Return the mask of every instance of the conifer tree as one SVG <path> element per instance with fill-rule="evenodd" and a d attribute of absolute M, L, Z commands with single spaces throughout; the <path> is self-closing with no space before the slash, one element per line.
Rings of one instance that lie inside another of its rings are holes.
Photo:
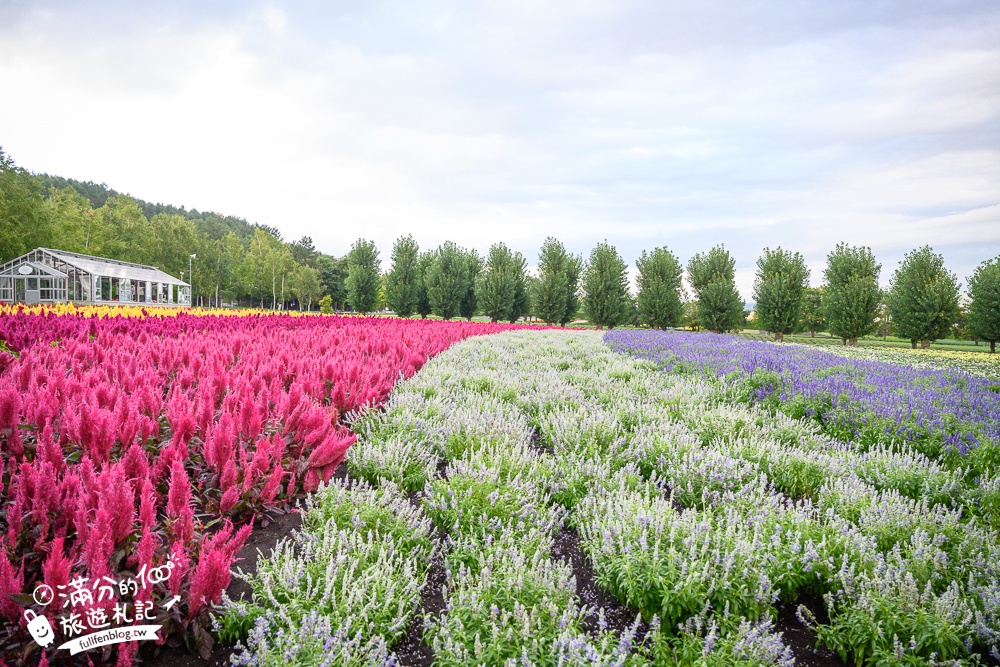
<path fill-rule="evenodd" d="M 492 321 L 508 321 L 513 322 L 526 311 L 526 261 L 520 253 L 511 251 L 504 243 L 498 243 L 491 246 L 478 286 L 478 297 L 480 308 Z"/>
<path fill-rule="evenodd" d="M 469 278 L 469 262 L 464 250 L 451 241 L 446 241 L 435 251 L 433 260 L 429 264 L 426 283 L 428 299 L 433 313 L 447 320 L 460 314 L 463 302 L 467 295 Z"/>

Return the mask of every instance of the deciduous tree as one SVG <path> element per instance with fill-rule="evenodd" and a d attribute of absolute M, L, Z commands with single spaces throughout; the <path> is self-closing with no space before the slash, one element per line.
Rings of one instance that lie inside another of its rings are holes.
<path fill-rule="evenodd" d="M 808 331 L 811 337 L 815 337 L 816 332 L 822 330 L 826 326 L 826 322 L 823 305 L 823 289 L 820 287 L 808 287 L 803 291 L 799 330 L 802 331 Z"/>
<path fill-rule="evenodd" d="M 599 328 L 607 327 L 612 328 L 627 321 L 630 311 L 627 266 L 615 247 L 604 241 L 593 248 L 583 274 L 583 306 L 588 320 Z"/>
<path fill-rule="evenodd" d="M 948 336 L 959 315 L 959 283 L 957 277 L 945 269 L 943 257 L 935 253 L 929 245 L 907 253 L 896 270 L 891 281 L 887 301 L 888 312 L 895 330 L 901 337 L 910 339 L 915 348 L 918 340 L 922 342 L 922 347 L 927 348 L 932 341 Z"/>
<path fill-rule="evenodd" d="M 391 258 L 392 268 L 386 277 L 385 284 L 387 306 L 400 317 L 407 317 L 417 311 L 420 284 L 420 279 L 418 262 L 419 256 L 419 246 L 412 236 L 408 235 L 397 239 L 393 247 Z"/>
<path fill-rule="evenodd" d="M 698 323 L 701 327 L 717 333 L 737 330 L 742 326 L 744 317 L 743 309 L 744 304 L 735 285 L 735 261 L 722 244 L 713 248 L 707 253 L 698 253 L 689 260 L 687 268 L 689 280 L 698 303 L 697 312 Z"/>
<path fill-rule="evenodd" d="M 511 251 L 503 242 L 492 245 L 486 259 L 478 286 L 478 297 L 480 308 L 492 321 L 514 321 L 523 314 L 526 305 L 524 297 L 526 290 L 526 261 L 520 253 Z"/>
<path fill-rule="evenodd" d="M 792 334 L 799 320 L 803 294 L 808 285 L 809 271 L 801 254 L 779 249 L 764 248 L 763 253 L 757 260 L 757 269 L 753 292 L 756 315 L 760 328 L 774 333 L 776 342 L 782 341 L 784 334 Z"/>
<path fill-rule="evenodd" d="M 996 343 L 1000 338 L 1000 256 L 979 265 L 968 281 L 968 292 L 970 300 L 967 326 L 973 335 L 990 343 L 990 352 L 995 353 Z"/>
<path fill-rule="evenodd" d="M 435 251 L 433 260 L 428 268 L 427 279 L 427 289 L 428 299 L 433 313 L 447 320 L 460 314 L 463 300 L 467 295 L 469 274 L 469 263 L 464 250 L 451 241 L 446 241 Z"/>
<path fill-rule="evenodd" d="M 366 314 L 374 311 L 377 307 L 380 285 L 380 266 L 379 253 L 374 242 L 359 238 L 353 245 L 347 256 L 347 276 L 346 281 L 347 297 L 353 308 L 360 313 Z"/>
<path fill-rule="evenodd" d="M 683 312 L 683 305 L 681 299 L 683 268 L 679 258 L 665 246 L 656 248 L 649 254 L 644 250 L 636 262 L 638 290 L 637 300 L 638 320 L 642 323 L 657 329 L 679 326 Z"/>
<path fill-rule="evenodd" d="M 857 345 L 857 338 L 875 332 L 880 298 L 878 278 L 882 266 L 875 259 L 869 247 L 854 247 L 841 243 L 829 255 L 824 275 L 826 283 L 824 294 L 824 308 L 830 332 L 852 346 Z"/>

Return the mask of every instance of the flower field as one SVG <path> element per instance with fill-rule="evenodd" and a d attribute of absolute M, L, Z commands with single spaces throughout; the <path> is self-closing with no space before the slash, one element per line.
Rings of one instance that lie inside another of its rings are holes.
<path fill-rule="evenodd" d="M 796 381 L 785 361 L 756 348 L 733 361 L 731 349 L 695 352 L 648 343 L 632 331 L 607 335 L 617 354 L 594 332 L 518 332 L 467 340 L 433 359 L 413 378 L 396 386 L 383 410 L 366 412 L 350 424 L 359 438 L 347 455 L 348 478 L 324 485 L 308 499 L 303 525 L 248 576 L 254 599 L 227 603 L 215 625 L 220 636 L 241 639 L 235 662 L 241 665 L 502 665 L 506 667 L 593 665 L 759 666 L 848 662 L 859 665 L 968 665 L 1000 659 L 1000 545 L 996 525 L 1000 475 L 988 457 L 979 456 L 974 470 L 955 461 L 996 446 L 988 406 L 960 414 L 969 454 L 923 453 L 928 438 L 836 439 L 822 421 L 778 409 L 765 392 L 748 394 L 747 365 Z M 926 376 L 899 367 L 898 378 L 942 392 L 990 390 L 957 372 Z M 841 382 L 864 384 L 862 363 Z M 912 405 L 914 411 L 948 405 L 947 399 Z M 892 377 L 888 368 L 877 368 L 873 385 Z"/>
<path fill-rule="evenodd" d="M 27 633 L 24 609 L 46 618 L 60 641 L 96 628 L 149 621 L 164 625 L 161 636 L 184 639 L 201 651 L 211 644 L 208 613 L 229 583 L 232 560 L 250 532 L 252 518 L 267 510 L 280 511 L 330 478 L 356 437 L 344 424 L 343 416 L 383 402 L 398 379 L 410 377 L 432 356 L 466 337 L 508 329 L 504 325 L 328 317 L 194 315 L 178 312 L 162 317 L 98 309 L 95 313 L 16 308 L 0 313 L 0 514 L 0 646 L 3 661 L 35 663 L 49 660 Z M 117 653 L 118 665 L 131 664 L 139 643 L 128 642 Z M 111 647 L 87 654 L 94 661 L 116 660 Z"/>
<path fill-rule="evenodd" d="M 1000 438 L 1000 381 L 956 369 L 940 370 L 859 358 L 849 358 L 803 346 L 779 346 L 734 336 L 675 332 L 625 331 L 609 333 L 607 339 L 613 348 L 650 359 L 666 370 L 726 378 L 740 399 L 762 404 L 795 417 L 813 419 L 829 434 L 862 447 L 903 444 L 936 459 L 946 459 L 954 465 L 969 465 L 979 473 L 1000 461 L 997 444 Z"/>

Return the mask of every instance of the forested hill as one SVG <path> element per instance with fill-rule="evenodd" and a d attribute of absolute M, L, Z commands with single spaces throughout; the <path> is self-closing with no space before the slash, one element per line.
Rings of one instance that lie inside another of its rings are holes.
<path fill-rule="evenodd" d="M 253 237 L 254 229 L 258 227 L 267 231 L 277 238 L 281 238 L 280 232 L 275 228 L 263 225 L 249 223 L 245 219 L 211 212 L 200 212 L 195 209 L 188 210 L 183 206 L 147 202 L 140 199 L 136 199 L 146 218 L 151 219 L 157 214 L 179 215 L 196 223 L 198 227 L 212 239 L 220 239 L 231 231 L 244 240 Z M 92 210 L 104 206 L 109 198 L 122 194 L 103 183 L 99 184 L 89 181 L 84 182 L 69 178 L 42 173 L 36 176 L 42 186 L 44 195 L 50 195 L 58 190 L 70 188 L 89 200 Z"/>
<path fill-rule="evenodd" d="M 318 252 L 309 237 L 287 243 L 276 228 L 249 222 L 241 218 L 166 204 L 145 202 L 101 184 L 45 174 L 33 174 L 21 168 L 0 149 L 0 264 L 39 246 L 153 265 L 192 283 L 196 300 L 202 303 L 231 302 L 271 306 L 300 301 L 314 305 L 321 295 L 329 293 L 335 304 L 344 304 L 346 263 L 341 259 Z"/>

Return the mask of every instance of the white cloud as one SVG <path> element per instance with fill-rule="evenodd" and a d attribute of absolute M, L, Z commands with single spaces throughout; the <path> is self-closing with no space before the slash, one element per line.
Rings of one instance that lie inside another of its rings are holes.
<path fill-rule="evenodd" d="M 864 2 L 684 6 L 601 2 L 437 3 L 428 5 L 346 2 L 320 8 L 285 5 L 77 5 L 38 3 L 25 10 L 0 9 L 0 86 L 10 101 L 0 107 L 0 144 L 25 168 L 102 182 L 145 199 L 228 213 L 280 228 L 288 239 L 309 233 L 322 250 L 342 254 L 357 236 L 373 237 L 387 257 L 394 237 L 412 232 L 424 248 L 448 239 L 483 250 L 502 239 L 533 262 L 542 239 L 553 234 L 582 254 L 604 237 L 616 244 L 631 266 L 641 249 L 667 244 L 683 259 L 723 241 L 738 260 L 741 292 L 749 299 L 754 260 L 762 247 L 779 245 L 804 252 L 819 283 L 823 258 L 838 240 L 872 246 L 888 266 L 910 248 L 927 243 L 953 248 L 962 275 L 1000 243 L 1000 49 L 995 45 L 1000 9 L 985 0 L 940 6 L 896 1 L 876 10 Z"/>

